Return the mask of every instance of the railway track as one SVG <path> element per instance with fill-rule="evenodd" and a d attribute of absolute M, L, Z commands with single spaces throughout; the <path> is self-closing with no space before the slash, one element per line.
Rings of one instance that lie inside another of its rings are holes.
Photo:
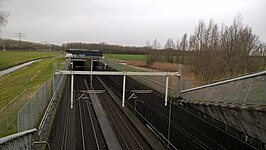
<path fill-rule="evenodd" d="M 75 101 L 73 109 L 70 109 L 70 105 L 69 101 L 70 95 L 70 89 L 67 85 L 64 91 L 63 98 L 60 103 L 57 113 L 55 126 L 54 126 L 52 131 L 56 133 L 51 136 L 52 149 L 59 150 L 72 149 L 87 150 L 96 149 L 94 150 L 104 149 L 108 149 L 100 127 L 89 96 L 79 91 L 88 89 L 86 82 L 87 82 L 87 78 L 83 76 L 75 76 L 74 91 L 74 99 Z M 117 105 L 107 93 L 98 95 L 109 117 L 112 122 L 112 125 L 122 147 L 122 149 L 132 149 L 147 150 L 151 149 L 147 143 L 142 137 L 132 124 Z M 93 80 L 96 89 L 103 89 L 97 80 Z M 67 84 L 69 86 L 69 78 Z"/>
<path fill-rule="evenodd" d="M 157 120 L 157 125 L 159 125 L 154 127 L 160 129 L 159 131 L 155 129 L 157 131 L 155 131 L 160 138 L 163 139 L 162 141 L 166 143 L 167 131 L 168 123 L 168 116 L 164 115 L 167 114 L 168 114 L 168 110 L 162 109 L 160 106 L 159 108 L 157 107 L 153 108 L 149 103 L 154 103 L 155 99 L 143 98 L 141 98 L 142 94 L 137 94 L 138 98 L 142 100 L 144 103 L 142 104 L 142 108 L 144 108 L 146 113 L 144 115 L 146 116 L 142 116 L 142 114 L 136 112 L 142 121 L 143 119 L 145 123 L 146 124 L 149 120 L 145 119 L 148 118 L 153 118 Z M 122 83 L 121 85 L 122 80 L 123 79 L 118 76 L 110 77 L 105 76 L 101 78 L 114 89 L 116 94 L 120 97 L 122 97 L 122 92 L 121 94 L 122 88 Z M 127 90 L 126 97 L 128 97 L 130 96 L 129 91 L 131 89 L 136 89 L 141 87 L 134 87 L 135 83 L 128 82 L 128 79 L 127 81 L 127 87 L 126 85 Z M 128 100 L 126 101 L 126 105 L 132 109 L 132 111 L 135 111 L 134 105 L 134 101 Z M 170 149 L 177 149 L 173 144 Z M 162 105 L 163 107 L 164 103 L 162 100 Z M 146 88 L 142 86 L 141 89 Z M 155 105 L 157 104 L 153 104 L 151 105 Z M 180 130 L 179 127 L 178 130 Z"/>
<path fill-rule="evenodd" d="M 67 136 L 68 131 L 69 127 L 68 129 L 69 125 L 69 108 L 67 107 L 66 106 L 64 119 L 64 124 L 62 126 L 63 130 L 62 132 L 63 136 L 62 134 L 61 146 L 62 144 L 61 150 L 67 149 L 67 138 L 68 134 Z M 65 105 L 67 106 L 69 105 Z"/>
<path fill-rule="evenodd" d="M 172 111 L 170 133 L 168 136 L 169 116 L 169 104 L 166 108 L 164 105 L 164 101 L 161 94 L 154 92 L 150 94 L 136 94 L 139 100 L 144 102 L 136 108 L 138 112 L 136 113 L 143 122 L 152 126 L 155 131 L 163 140 L 167 145 L 167 138 L 169 137 L 171 149 L 183 148 L 188 149 L 224 149 L 233 148 L 250 149 L 254 148 L 235 137 L 216 127 L 202 119 L 196 116 L 185 109 L 181 106 L 173 106 Z M 121 97 L 122 93 L 122 78 L 117 76 L 118 77 L 103 77 L 105 81 L 116 91 L 117 95 Z M 127 89 L 126 98 L 132 93 L 128 92 L 132 89 L 142 89 L 146 87 L 137 84 L 135 80 L 127 78 L 127 82 L 126 89 Z M 135 109 L 135 104 L 133 100 L 129 101 L 125 104 L 130 107 L 131 107 L 134 112 Z"/>
<path fill-rule="evenodd" d="M 78 92 L 78 91 L 87 89 L 87 88 L 84 82 L 84 78 L 81 76 L 77 76 L 75 81 L 76 83 L 74 88 L 75 92 L 76 90 L 74 98 L 76 100 L 75 103 L 74 107 L 75 111 L 75 125 L 76 145 L 76 149 L 85 150 L 97 149 L 98 150 L 103 149 L 107 149 L 104 138 L 99 125 L 98 122 L 97 118 L 91 103 L 89 96 L 84 93 Z"/>
<path fill-rule="evenodd" d="M 57 112 L 55 118 L 55 122 L 52 129 L 49 141 L 50 144 L 51 142 L 51 149 L 56 150 L 63 150 L 68 149 L 75 148 L 75 146 L 69 146 L 71 145 L 75 145 L 75 140 L 74 140 L 68 137 L 70 136 L 68 135 L 73 134 L 69 132 L 70 126 L 72 125 L 70 117 L 73 117 L 70 115 L 70 111 L 69 107 L 70 107 L 68 100 L 70 96 L 70 78 L 68 77 L 66 81 L 66 85 L 65 85 L 60 103 L 58 106 Z"/>
<path fill-rule="evenodd" d="M 252 146 L 231 135 L 215 126 L 191 112 L 183 106 L 173 105 L 171 118 L 169 118 L 169 106 L 165 107 L 164 102 L 163 95 L 155 91 L 149 94 L 136 94 L 137 99 L 143 102 L 136 107 L 137 102 L 133 100 L 127 100 L 126 105 L 134 111 L 136 111 L 136 116 L 165 143 L 169 144 L 166 148 L 173 149 L 241 149 L 245 150 L 250 149 L 257 149 Z M 75 102 L 74 109 L 70 109 L 69 100 L 70 96 L 69 83 L 65 86 L 62 103 L 58 111 L 60 114 L 56 119 L 57 124 L 54 130 L 54 134 L 52 130 L 52 149 L 108 149 L 107 147 L 102 133 L 95 113 L 88 95 L 77 91 L 89 89 L 85 83 L 87 82 L 87 77 L 83 76 L 75 76 L 74 90 L 76 91 L 74 95 Z M 151 149 L 150 147 L 131 123 L 117 104 L 106 92 L 102 94 L 98 94 L 104 109 L 109 117 L 115 132 L 123 149 Z M 103 76 L 104 82 L 108 84 L 115 91 L 117 95 L 121 97 L 122 93 L 122 78 L 118 76 Z M 126 97 L 127 98 L 133 93 L 129 90 L 144 89 L 147 87 L 130 78 L 127 78 L 126 90 L 127 88 Z M 104 89 L 95 77 L 93 84 L 96 89 Z M 169 132 L 169 120 L 171 123 Z"/>
<path fill-rule="evenodd" d="M 56 121 L 54 125 L 52 133 L 54 133 L 50 138 L 51 144 L 52 142 L 51 148 L 55 150 L 70 150 L 74 149 L 81 150 L 100 150 L 108 149 L 107 147 L 101 130 L 93 108 L 90 101 L 89 97 L 82 93 L 78 91 L 83 90 L 88 88 L 85 86 L 84 81 L 82 76 L 76 76 L 75 79 L 74 90 L 76 91 L 74 94 L 75 104 L 73 109 L 70 109 L 70 105 L 69 101 L 70 97 L 70 89 L 68 85 L 70 85 L 70 80 L 68 77 L 67 83 L 64 90 L 63 96 L 58 109 L 56 117 Z"/>
<path fill-rule="evenodd" d="M 113 99 L 109 96 L 107 92 L 106 92 L 102 94 L 99 94 L 100 99 L 104 109 L 105 109 L 111 121 L 115 132 L 119 140 L 122 147 L 122 149 L 135 150 L 146 150 L 151 149 L 147 143 L 142 137 L 140 134 L 132 124 L 130 121 Z M 101 85 L 98 80 L 99 79 L 98 77 L 93 80 L 93 84 L 96 90 L 97 89 L 104 89 Z"/>

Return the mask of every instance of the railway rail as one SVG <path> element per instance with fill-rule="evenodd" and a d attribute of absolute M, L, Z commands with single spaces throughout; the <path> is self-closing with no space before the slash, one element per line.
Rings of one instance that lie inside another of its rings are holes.
<path fill-rule="evenodd" d="M 76 91 L 75 96 L 75 107 L 74 105 L 75 113 L 75 121 L 76 129 L 75 127 L 76 143 L 76 149 L 81 149 L 85 150 L 98 149 L 98 150 L 103 149 L 107 149 L 102 132 L 101 131 L 99 124 L 90 99 L 89 96 L 84 93 L 79 92 L 79 91 L 87 89 L 85 85 L 84 80 L 85 77 L 81 76 L 76 76 L 76 83 L 74 89 Z"/>
<path fill-rule="evenodd" d="M 96 116 L 92 103 L 88 94 L 80 91 L 85 91 L 89 88 L 87 84 L 89 80 L 88 76 L 75 76 L 74 91 L 74 97 L 75 101 L 73 109 L 70 109 L 69 96 L 70 98 L 69 77 L 63 94 L 63 98 L 57 112 L 56 121 L 55 125 L 52 132 L 53 133 L 50 139 L 51 147 L 53 149 L 62 149 L 60 150 L 69 149 L 77 149 L 84 150 L 93 149 L 97 150 L 102 149 L 108 149 L 103 135 Z M 113 128 L 122 148 L 122 149 L 135 150 L 135 149 L 142 150 L 147 150 L 151 149 L 145 140 L 125 115 L 119 106 L 112 99 L 107 92 L 98 95 L 105 110 L 112 123 Z M 99 82 L 95 79 L 93 80 L 93 84 L 96 89 L 103 89 Z"/>
<path fill-rule="evenodd" d="M 105 109 L 112 123 L 113 127 L 122 147 L 122 149 L 126 149 L 131 150 L 129 149 L 140 150 L 146 150 L 151 149 L 150 147 L 137 130 L 132 124 L 127 117 L 120 108 L 109 95 L 106 91 L 105 93 L 99 94 L 100 99 L 104 109 Z M 100 79 L 97 77 L 93 80 L 93 84 L 96 89 L 103 89 L 103 88 L 98 80 Z"/>
<path fill-rule="evenodd" d="M 82 90 L 87 89 L 86 85 L 84 83 L 84 76 L 75 76 L 76 82 L 74 86 L 75 92 L 74 96 L 76 100 L 75 102 L 74 109 L 70 109 L 69 96 L 70 98 L 70 91 L 69 86 L 66 86 L 63 95 L 63 99 L 61 100 L 61 104 L 57 111 L 56 122 L 54 127 L 52 133 L 54 132 L 50 140 L 52 144 L 51 148 L 57 150 L 74 149 L 85 150 L 89 150 L 93 149 L 97 150 L 108 149 L 105 142 L 104 138 L 95 113 L 93 108 L 91 104 L 90 98 L 85 94 L 78 91 Z M 69 85 L 69 78 L 67 82 L 67 85 Z"/>
<path fill-rule="evenodd" d="M 71 116 L 70 113 L 69 105 L 68 101 L 68 97 L 70 97 L 70 80 L 69 76 L 66 80 L 66 84 L 65 85 L 60 103 L 58 106 L 57 112 L 55 118 L 55 122 L 53 125 L 51 133 L 49 139 L 49 143 L 51 143 L 51 149 L 58 150 L 62 150 L 67 149 L 74 148 L 75 144 L 75 141 L 72 139 L 68 137 L 69 131 L 69 126 L 73 125 L 72 124 L 70 120 L 69 122 Z M 71 145 L 73 146 L 68 146 Z"/>
<path fill-rule="evenodd" d="M 164 95 L 156 91 L 149 93 L 133 93 L 139 89 L 146 91 L 151 89 L 133 79 L 128 76 L 126 83 L 126 106 L 130 108 L 143 123 L 164 143 L 168 149 L 240 149 L 244 150 L 253 149 L 259 149 L 246 140 L 229 133 L 226 129 L 220 128 L 210 121 L 194 112 L 189 106 L 182 104 L 164 106 Z M 67 83 L 63 94 L 63 98 L 60 103 L 62 103 L 57 111 L 59 114 L 56 118 L 56 122 L 51 137 L 52 149 L 108 149 L 88 93 L 83 93 L 88 89 L 87 82 L 92 80 L 87 76 L 75 75 L 74 92 L 74 109 L 70 109 L 70 105 L 69 101 L 70 95 L 69 83 Z M 123 112 L 123 111 L 111 97 L 107 91 L 97 95 L 110 120 L 111 124 L 120 143 L 123 149 L 136 149 L 145 150 L 151 148 Z M 94 76 L 93 83 L 94 88 L 102 90 L 103 88 L 98 79 L 103 80 L 118 96 L 122 97 L 122 76 Z M 95 97 L 96 95 L 91 96 Z"/>
<path fill-rule="evenodd" d="M 133 100 L 128 100 L 126 104 L 134 110 L 137 110 L 137 114 L 142 121 L 146 124 L 152 125 L 156 131 L 157 134 L 162 138 L 165 143 L 167 143 L 167 137 L 169 136 L 170 143 L 171 149 L 175 149 L 179 148 L 184 149 L 228 149 L 232 148 L 234 149 L 238 148 L 245 149 L 256 149 L 256 148 L 226 132 L 218 128 L 193 114 L 181 106 L 174 105 L 172 109 L 171 124 L 170 131 L 168 135 L 169 116 L 169 106 L 165 107 L 162 95 L 156 92 L 148 94 L 135 94 L 140 101 L 144 102 L 136 108 L 135 104 Z M 106 83 L 116 91 L 117 95 L 121 97 L 122 93 L 121 94 L 122 85 L 121 87 L 122 77 L 102 77 Z M 126 97 L 129 97 L 130 90 L 141 88 L 142 89 L 146 87 L 138 83 L 137 84 L 135 80 L 128 78 L 127 83 L 127 90 Z"/>

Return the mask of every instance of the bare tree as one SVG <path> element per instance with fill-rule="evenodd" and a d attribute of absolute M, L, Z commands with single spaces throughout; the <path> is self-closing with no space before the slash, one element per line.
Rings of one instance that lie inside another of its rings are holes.
<path fill-rule="evenodd" d="M 213 20 L 211 20 L 207 25 L 204 21 L 200 21 L 198 25 L 196 26 L 194 34 L 191 35 L 189 39 L 189 46 L 184 47 L 184 49 L 187 49 L 194 50 L 193 55 L 190 60 L 191 66 L 192 71 L 201 79 L 205 81 L 210 81 L 216 79 L 222 71 L 222 67 L 220 64 L 219 53 L 214 50 L 218 50 L 219 46 L 219 34 L 218 25 L 213 22 Z M 187 35 L 184 35 L 183 38 L 187 40 Z"/>
<path fill-rule="evenodd" d="M 180 43 L 180 47 L 182 51 L 183 49 L 185 52 L 188 48 L 188 42 L 187 37 L 187 33 L 185 33 L 182 38 Z"/>
<path fill-rule="evenodd" d="M 173 39 L 169 38 L 171 39 L 168 39 L 164 47 L 166 49 L 175 49 L 175 45 Z"/>
<path fill-rule="evenodd" d="M 176 42 L 176 48 L 177 50 L 181 50 L 180 45 L 180 41 L 179 38 Z"/>
<path fill-rule="evenodd" d="M 181 59 L 180 57 L 180 63 L 184 63 L 184 59 L 185 55 L 184 57 L 185 51 L 189 50 L 188 49 L 188 44 L 187 33 L 185 33 L 182 38 L 180 44 L 180 50 L 182 50 L 180 54 Z"/>
<path fill-rule="evenodd" d="M 261 62 L 262 68 L 262 70 L 266 70 L 266 43 L 260 43 L 258 47 L 257 51 L 254 52 L 257 57 L 258 57 L 260 62 Z"/>
<path fill-rule="evenodd" d="M 241 19 L 239 16 L 235 18 L 232 25 L 228 26 L 223 26 L 221 32 L 220 42 L 221 56 L 225 70 L 229 75 L 233 75 L 233 73 L 239 71 L 240 68 L 236 65 L 239 64 L 239 60 L 240 62 L 238 55 L 239 55 L 240 33 L 243 27 L 242 24 Z"/>
<path fill-rule="evenodd" d="M 164 47 L 166 49 L 166 53 L 165 57 L 167 62 L 172 63 L 174 62 L 173 50 L 175 49 L 175 45 L 173 39 L 169 38 L 166 43 Z"/>
<path fill-rule="evenodd" d="M 161 48 L 160 43 L 156 40 L 158 39 L 155 39 L 152 46 L 153 49 L 157 50 Z"/>
<path fill-rule="evenodd" d="M 190 35 L 189 42 L 189 48 L 187 49 L 191 50 L 189 51 L 196 50 L 196 46 L 195 43 L 196 45 L 195 39 L 196 39 L 194 35 Z"/>
<path fill-rule="evenodd" d="M 252 51 L 256 51 L 259 47 L 260 42 L 259 41 L 259 37 L 256 35 L 252 33 L 252 29 L 251 28 L 247 26 L 243 27 L 242 19 L 241 15 L 238 15 L 234 20 L 232 25 L 228 26 L 223 26 L 221 33 L 220 44 L 221 53 L 221 57 L 227 73 L 229 73 L 229 75 L 232 75 L 236 73 L 247 73 L 250 65 L 252 65 L 252 61 L 251 56 Z"/>
<path fill-rule="evenodd" d="M 0 10 L 0 33 L 1 31 L 1 27 L 5 26 L 7 23 L 7 18 L 9 15 L 9 13 L 2 10 Z M 0 2 L 0 9 L 1 7 L 1 0 Z"/>
<path fill-rule="evenodd" d="M 146 48 L 151 49 L 152 48 L 151 44 L 149 40 L 147 40 L 146 43 Z"/>
<path fill-rule="evenodd" d="M 204 21 L 200 21 L 198 25 L 198 27 L 197 25 L 194 33 L 194 39 L 195 37 L 194 42 L 195 50 L 203 50 L 204 48 L 203 42 L 204 38 L 204 34 L 206 29 L 206 26 Z"/>
<path fill-rule="evenodd" d="M 244 65 L 243 68 L 244 73 L 247 73 L 248 71 L 249 65 L 250 65 L 254 62 L 250 61 L 252 60 L 250 56 L 252 52 L 253 51 L 257 51 L 258 48 L 259 50 L 259 37 L 256 35 L 252 33 L 252 29 L 250 27 L 246 26 L 240 33 L 240 46 L 241 44 L 240 51 L 240 57 L 241 63 L 239 63 Z"/>
<path fill-rule="evenodd" d="M 185 50 L 189 50 L 189 60 L 192 72 L 196 75 L 201 79 L 206 81 L 210 81 L 222 77 L 228 76 L 237 75 L 251 71 L 255 71 L 256 66 L 259 66 L 258 57 L 253 57 L 257 51 L 256 55 L 260 56 L 260 61 L 266 68 L 266 57 L 261 57 L 265 55 L 265 45 L 261 46 L 258 36 L 254 34 L 249 26 L 244 26 L 242 22 L 242 17 L 243 16 L 239 15 L 234 18 L 232 25 L 222 25 L 220 30 L 218 24 L 211 20 L 207 23 L 200 21 L 196 27 L 194 32 L 189 36 L 185 33 L 177 45 L 178 49 Z"/>
<path fill-rule="evenodd" d="M 206 29 L 204 37 L 205 49 L 212 50 L 218 50 L 219 44 L 218 46 L 219 42 L 219 35 L 218 24 L 214 23 L 213 19 L 212 21 L 211 19 L 208 25 L 208 28 Z"/>

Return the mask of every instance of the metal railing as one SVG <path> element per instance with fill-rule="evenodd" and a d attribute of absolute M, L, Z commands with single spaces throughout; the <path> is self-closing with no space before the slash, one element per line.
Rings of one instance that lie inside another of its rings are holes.
<path fill-rule="evenodd" d="M 209 102 L 220 103 L 236 104 L 245 105 L 256 105 L 254 106 L 262 105 L 266 105 L 266 71 L 256 73 L 235 78 L 214 83 L 185 90 L 181 91 L 185 100 L 201 102 L 206 102 L 211 103 Z"/>
<path fill-rule="evenodd" d="M 166 84 L 165 76 L 129 76 L 132 78 L 148 87 L 157 91 L 163 94 L 164 92 L 165 94 L 165 82 Z M 118 71 L 123 71 L 142 72 L 150 72 L 153 70 L 141 68 L 137 67 L 129 66 L 130 65 L 121 64 L 114 62 L 111 60 L 99 60 L 103 63 L 105 63 L 110 67 Z M 168 88 L 169 96 L 176 97 L 178 94 L 178 89 L 180 85 L 178 83 L 178 78 L 181 76 L 169 76 L 169 86 Z"/>
<path fill-rule="evenodd" d="M 61 76 L 60 80 L 58 81 L 60 81 L 57 85 L 52 97 L 47 107 L 47 109 L 46 109 L 42 119 L 38 128 L 38 134 L 41 140 L 42 138 L 43 140 L 43 132 L 47 130 L 47 128 L 48 128 L 46 123 L 48 122 L 49 118 L 49 117 L 51 114 L 52 109 L 54 109 L 54 105 L 55 103 L 58 99 L 62 93 L 62 89 L 64 84 L 64 80 L 65 82 L 64 76 Z"/>
<path fill-rule="evenodd" d="M 51 118 L 53 116 L 51 115 L 55 113 L 55 102 L 59 99 L 60 99 L 62 92 L 63 88 L 66 78 L 67 77 L 62 74 L 58 75 L 55 75 L 55 72 L 57 69 L 54 64 L 54 77 L 53 90 L 53 94 L 49 103 L 47 107 L 40 123 L 38 129 L 38 135 L 40 139 L 40 140 L 45 139 L 46 139 L 49 133 L 51 126 L 51 124 L 47 124 Z M 69 65 L 70 63 L 70 59 L 68 59 L 62 67 L 61 69 L 64 70 L 68 70 Z M 44 132 L 47 131 L 49 132 Z"/>
<path fill-rule="evenodd" d="M 0 149 L 9 149 L 7 150 L 14 149 L 31 149 L 32 145 L 32 135 L 38 130 L 36 129 L 33 129 L 29 130 L 18 133 L 1 138 L 0 139 Z"/>

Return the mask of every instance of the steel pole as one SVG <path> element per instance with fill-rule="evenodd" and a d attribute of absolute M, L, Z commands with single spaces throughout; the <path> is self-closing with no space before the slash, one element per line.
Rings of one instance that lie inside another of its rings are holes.
<path fill-rule="evenodd" d="M 122 101 L 122 107 L 124 107 L 125 101 L 125 95 L 126 81 L 126 76 L 124 73 L 123 78 L 123 88 Z"/>
<path fill-rule="evenodd" d="M 169 76 L 166 76 L 166 83 L 165 96 L 165 106 L 167 106 L 168 96 L 168 88 Z"/>
<path fill-rule="evenodd" d="M 56 82 L 57 84 L 56 80 L 56 76 L 55 72 L 57 71 L 57 64 L 58 63 L 54 62 L 53 67 L 53 93 L 55 92 L 56 86 Z"/>
<path fill-rule="evenodd" d="M 181 68 L 181 64 L 178 64 L 178 72 L 180 75 L 179 77 L 178 75 L 177 86 L 177 97 L 181 96 L 180 95 L 180 93 L 181 89 L 180 91 L 181 79 L 181 75 L 182 69 Z"/>
<path fill-rule="evenodd" d="M 107 68 L 107 64 L 105 62 L 104 64 L 104 70 L 108 69 Z"/>
<path fill-rule="evenodd" d="M 92 72 L 93 68 L 93 58 L 91 58 L 91 65 L 90 69 Z M 92 88 L 92 73 L 90 76 L 90 88 Z"/>
<path fill-rule="evenodd" d="M 74 104 L 73 96 L 74 92 L 73 88 L 74 84 L 74 74 L 72 74 L 71 77 L 71 102 L 70 100 L 71 106 L 71 110 L 73 107 L 73 102 Z"/>

